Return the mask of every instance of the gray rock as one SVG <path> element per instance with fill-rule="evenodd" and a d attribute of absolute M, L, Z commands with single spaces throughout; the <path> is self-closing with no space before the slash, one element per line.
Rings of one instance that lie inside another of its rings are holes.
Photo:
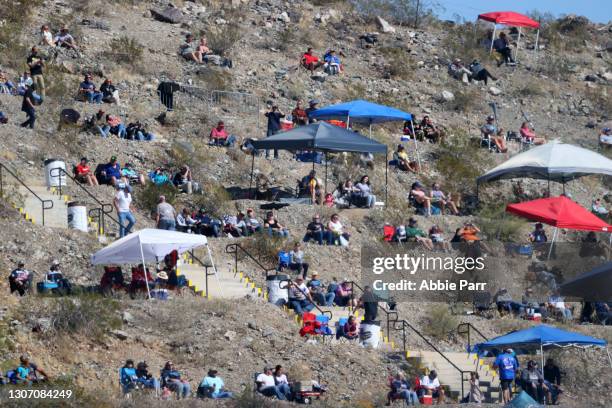
<path fill-rule="evenodd" d="M 444 89 L 441 93 L 441 96 L 442 100 L 447 101 L 451 101 L 455 99 L 455 97 L 453 93 L 449 91 L 445 90 Z"/>
<path fill-rule="evenodd" d="M 153 9 L 150 10 L 153 17 L 159 21 L 165 22 L 173 24 L 177 24 L 183 22 L 184 16 L 180 9 L 173 7 L 169 7 L 161 11 Z"/>
<path fill-rule="evenodd" d="M 120 330 L 113 330 L 112 332 L 111 330 L 111 334 L 120 340 L 126 340 L 129 336 L 127 333 L 127 332 Z"/>
<path fill-rule="evenodd" d="M 598 80 L 597 76 L 592 74 L 589 74 L 585 76 L 584 80 L 588 82 L 597 82 Z"/>
<path fill-rule="evenodd" d="M 502 92 L 502 90 L 496 87 L 492 86 L 489 89 L 489 93 L 496 96 L 501 94 Z"/>
<path fill-rule="evenodd" d="M 291 20 L 287 12 L 281 12 L 277 17 L 277 19 L 286 23 L 290 23 L 291 21 Z"/>
<path fill-rule="evenodd" d="M 122 314 L 122 321 L 125 323 L 132 323 L 134 320 L 134 318 L 132 314 L 126 311 L 125 310 Z"/>
<path fill-rule="evenodd" d="M 256 322 L 254 321 L 250 321 L 247 323 L 247 327 L 253 330 L 258 330 L 258 327 Z"/>
<path fill-rule="evenodd" d="M 236 338 L 237 334 L 236 332 L 229 330 L 224 334 L 224 336 L 227 340 L 232 341 Z"/>
<path fill-rule="evenodd" d="M 395 33 L 396 29 L 392 26 L 385 20 L 382 17 L 378 16 L 376 18 L 376 22 L 377 24 L 384 33 Z"/>
<path fill-rule="evenodd" d="M 267 327 L 263 329 L 262 334 L 263 338 L 272 336 L 275 332 L 275 330 L 274 329 L 270 327 Z"/>

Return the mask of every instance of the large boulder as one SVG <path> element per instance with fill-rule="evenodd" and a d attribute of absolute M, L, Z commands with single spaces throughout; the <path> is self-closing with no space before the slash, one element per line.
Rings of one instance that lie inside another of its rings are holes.
<path fill-rule="evenodd" d="M 182 12 L 180 9 L 173 7 L 168 7 L 162 11 L 151 9 L 151 13 L 154 18 L 160 21 L 169 23 L 174 24 L 178 24 L 183 22 L 184 17 Z"/>
<path fill-rule="evenodd" d="M 395 33 L 396 29 L 390 24 L 380 16 L 376 16 L 376 21 L 381 30 L 385 33 Z"/>
<path fill-rule="evenodd" d="M 445 101 L 453 101 L 455 98 L 454 94 L 452 92 L 445 90 L 443 90 L 440 95 L 442 100 Z"/>

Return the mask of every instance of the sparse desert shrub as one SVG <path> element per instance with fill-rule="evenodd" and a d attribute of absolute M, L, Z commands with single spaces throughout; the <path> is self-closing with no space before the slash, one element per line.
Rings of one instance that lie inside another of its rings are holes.
<path fill-rule="evenodd" d="M 225 214 L 225 211 L 231 199 L 230 195 L 223 186 L 215 183 L 204 182 L 202 188 L 203 189 L 202 194 L 194 198 L 194 202 L 197 208 L 204 208 L 216 217 L 220 217 Z"/>
<path fill-rule="evenodd" d="M 412 58 L 409 53 L 402 49 L 397 47 L 383 47 L 378 50 L 383 54 L 386 62 L 383 75 L 390 78 L 407 80 L 412 79 L 414 71 L 414 66 Z"/>
<path fill-rule="evenodd" d="M 213 53 L 219 55 L 223 56 L 227 55 L 233 46 L 240 40 L 243 30 L 240 24 L 236 23 L 237 20 L 233 17 L 231 18 L 232 23 L 225 25 L 222 30 L 209 31 L 206 34 L 209 46 Z"/>
<path fill-rule="evenodd" d="M 609 90 L 608 87 L 601 86 L 596 88 L 585 87 L 583 93 L 584 98 L 589 101 L 593 108 L 596 113 L 603 115 L 609 115 L 610 112 L 612 112 L 612 99 L 609 94 Z"/>
<path fill-rule="evenodd" d="M 209 67 L 203 67 L 197 71 L 198 80 L 206 89 L 211 90 L 228 90 L 231 88 L 232 78 L 231 74 L 225 70 L 222 70 Z"/>
<path fill-rule="evenodd" d="M 23 0 L 19 1 L 7 0 L 0 0 L 0 65 L 4 67 L 9 66 L 20 70 L 22 66 L 22 59 L 24 59 L 27 53 L 20 41 L 20 35 L 23 29 L 28 26 L 33 14 L 33 11 L 43 3 L 42 0 Z"/>
<path fill-rule="evenodd" d="M 248 238 L 240 244 L 265 267 L 274 267 L 277 262 L 278 252 L 289 244 L 287 240 L 276 237 L 261 239 L 261 237 L 256 236 Z"/>
<path fill-rule="evenodd" d="M 480 227 L 482 231 L 488 239 L 497 239 L 505 242 L 510 241 L 514 241 L 520 239 L 520 230 L 526 223 L 522 220 L 514 216 L 510 215 L 505 212 L 505 205 L 490 205 L 482 208 L 478 214 Z"/>
<path fill-rule="evenodd" d="M 445 52 L 445 56 L 449 63 L 453 58 L 460 58 L 467 62 L 477 59 L 481 61 L 486 61 L 491 58 L 489 51 L 483 44 L 482 41 L 487 38 L 487 31 L 479 26 L 474 27 L 472 23 L 468 23 L 446 28 L 446 35 L 442 41 L 441 50 L 448 50 L 452 53 Z"/>
<path fill-rule="evenodd" d="M 126 36 L 123 36 L 111 39 L 109 46 L 109 50 L 104 55 L 116 64 L 121 64 L 133 67 L 137 66 L 142 62 L 143 49 L 143 45 L 139 43 L 136 39 Z"/>
<path fill-rule="evenodd" d="M 451 139 L 447 140 L 447 144 L 441 145 L 435 153 L 435 167 L 440 176 L 439 179 L 443 181 L 443 185 L 451 191 L 464 193 L 473 190 L 475 186 L 475 179 L 480 175 L 481 171 L 479 164 L 483 162 L 479 157 L 482 153 L 480 150 L 475 150 L 469 142 L 469 138 L 465 131 L 458 129 L 452 129 L 451 133 L 455 136 Z"/>
<path fill-rule="evenodd" d="M 426 318 L 426 323 L 424 327 L 424 333 L 436 339 L 442 340 L 448 338 L 450 334 L 455 330 L 458 324 L 456 317 L 451 312 L 448 306 L 443 304 L 431 306 L 430 312 Z"/>
<path fill-rule="evenodd" d="M 153 183 L 149 183 L 138 191 L 138 198 L 137 198 L 139 205 L 147 210 L 152 212 L 156 211 L 157 205 L 159 202 L 159 195 L 165 195 L 167 203 L 174 204 L 178 191 L 174 185 L 170 183 L 166 183 L 161 185 L 157 185 Z"/>
<path fill-rule="evenodd" d="M 74 85 L 69 82 L 66 78 L 66 75 L 62 68 L 58 65 L 47 63 L 44 70 L 45 82 L 45 89 L 46 97 L 49 97 L 56 101 L 64 102 L 70 99 L 74 99 L 75 94 L 74 89 Z"/>
<path fill-rule="evenodd" d="M 541 82 L 533 80 L 529 80 L 520 84 L 519 84 L 515 92 L 517 96 L 522 97 L 529 97 L 542 96 L 546 94 L 546 91 L 542 85 Z"/>
<path fill-rule="evenodd" d="M 482 99 L 476 89 L 470 88 L 456 88 L 454 90 L 453 88 L 454 100 L 444 101 L 445 107 L 449 110 L 453 110 L 459 112 L 472 112 L 477 110 L 482 107 Z"/>
<path fill-rule="evenodd" d="M 576 69 L 575 67 L 579 65 L 579 62 L 575 61 L 567 56 L 557 56 L 551 53 L 542 53 L 540 56 L 540 62 L 538 66 L 540 72 L 545 75 L 557 81 L 566 80 L 570 79 Z"/>

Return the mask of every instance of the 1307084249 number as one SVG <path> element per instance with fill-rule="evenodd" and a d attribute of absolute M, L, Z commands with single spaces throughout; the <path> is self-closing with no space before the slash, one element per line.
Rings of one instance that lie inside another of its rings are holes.
<path fill-rule="evenodd" d="M 66 389 L 16 389 L 12 390 L 8 390 L 8 395 L 9 399 L 70 399 L 73 395 L 73 391 Z"/>

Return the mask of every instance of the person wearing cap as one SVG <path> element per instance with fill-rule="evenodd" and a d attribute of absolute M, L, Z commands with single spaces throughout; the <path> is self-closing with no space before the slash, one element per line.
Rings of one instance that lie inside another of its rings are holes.
<path fill-rule="evenodd" d="M 156 213 L 156 225 L 158 229 L 164 230 L 175 231 L 176 229 L 176 212 L 173 206 L 166 201 L 166 197 L 164 195 L 160 195 L 158 201 Z"/>
<path fill-rule="evenodd" d="M 117 160 L 117 156 L 112 155 L 108 163 L 102 165 L 96 175 L 98 179 L 99 184 L 105 184 L 113 186 L 116 186 L 119 180 L 121 180 L 122 175 L 121 172 L 121 166 Z"/>
<path fill-rule="evenodd" d="M 205 208 L 200 208 L 195 218 L 197 233 L 210 237 L 219 237 L 220 233 L 221 222 L 211 216 Z"/>
<path fill-rule="evenodd" d="M 319 274 L 317 272 L 313 272 L 309 281 L 308 280 L 307 286 L 314 300 L 321 306 L 332 306 L 335 298 L 335 294 L 333 291 L 327 292 L 322 282 L 319 278 Z"/>
<path fill-rule="evenodd" d="M 542 372 L 539 370 L 538 365 L 534 360 L 529 360 L 527 366 L 528 367 L 521 372 L 521 388 L 535 400 L 540 403 L 546 402 L 547 406 L 551 404 L 552 398 L 549 386 L 545 382 Z"/>
<path fill-rule="evenodd" d="M 9 276 L 9 281 L 10 293 L 18 292 L 20 296 L 24 296 L 31 286 L 32 276 L 31 272 L 25 269 L 25 263 L 22 261 L 18 261 L 17 268 L 12 271 Z"/>
<path fill-rule="evenodd" d="M 612 132 L 610 127 L 605 127 L 601 130 L 601 134 L 599 136 L 599 144 L 601 148 L 606 149 L 612 147 Z"/>
<path fill-rule="evenodd" d="M 257 391 L 263 395 L 270 397 L 275 397 L 279 400 L 286 400 L 290 398 L 290 390 L 285 387 L 280 387 L 276 385 L 274 377 L 272 368 L 268 366 L 264 367 L 264 368 L 262 373 L 258 374 L 255 381 L 257 386 Z"/>
<path fill-rule="evenodd" d="M 59 288 L 61 288 L 67 291 L 67 293 L 71 293 L 71 285 L 68 279 L 64 277 L 63 273 L 62 273 L 59 260 L 53 260 L 48 272 L 46 273 L 45 277 L 45 281 L 48 282 L 57 284 Z"/>
<path fill-rule="evenodd" d="M 303 126 L 308 124 L 308 117 L 306 111 L 302 106 L 302 100 L 297 99 L 296 106 L 291 113 L 294 126 Z"/>
<path fill-rule="evenodd" d="M 30 71 L 31 79 L 37 86 L 38 91 L 43 98 L 45 97 L 45 83 L 44 79 L 43 72 L 45 66 L 44 59 L 40 56 L 38 52 L 38 48 L 35 46 L 31 48 L 31 52 L 26 61 Z"/>
<path fill-rule="evenodd" d="M 336 75 L 342 72 L 342 66 L 340 58 L 336 55 L 336 51 L 332 49 L 327 52 L 323 57 L 324 63 L 324 71 L 331 75 Z"/>
<path fill-rule="evenodd" d="M 266 136 L 269 137 L 274 135 L 278 133 L 281 129 L 280 119 L 284 118 L 285 114 L 279 110 L 278 105 L 273 105 L 270 111 L 265 113 L 265 115 L 267 118 L 267 132 Z M 278 150 L 274 148 L 274 158 L 278 160 Z M 269 159 L 269 149 L 266 149 L 265 157 Z"/>
<path fill-rule="evenodd" d="M 498 129 L 497 125 L 495 123 L 495 118 L 493 115 L 489 115 L 486 119 L 486 123 L 480 128 L 483 140 L 492 140 L 497 148 L 498 152 L 505 153 L 507 152 L 507 148 L 505 143 L 505 139 L 503 135 L 504 130 L 501 128 Z"/>
<path fill-rule="evenodd" d="M 59 32 L 54 39 L 54 41 L 57 47 L 62 47 L 76 50 L 78 48 L 75 40 L 73 36 L 69 32 L 68 28 L 66 26 L 62 26 Z"/>
<path fill-rule="evenodd" d="M 160 395 L 160 383 L 158 379 L 154 377 L 151 373 L 148 372 L 148 365 L 145 360 L 137 364 L 136 368 L 136 372 L 137 382 L 142 385 L 146 388 L 150 388 L 156 390 L 156 395 Z"/>
<path fill-rule="evenodd" d="M 36 82 L 26 88 L 26 90 L 23 96 L 21 110 L 27 115 L 27 119 L 20 126 L 25 128 L 29 127 L 29 128 L 33 129 L 35 124 L 36 118 L 36 112 L 35 105 L 36 103 L 35 92 L 37 88 Z"/>
<path fill-rule="evenodd" d="M 190 396 L 191 390 L 190 384 L 187 380 L 183 379 L 181 373 L 177 370 L 176 370 L 174 365 L 171 361 L 167 361 L 161 371 L 161 386 L 166 387 L 172 391 L 176 392 L 177 399 L 186 398 Z"/>
<path fill-rule="evenodd" d="M 88 159 L 86 157 L 82 157 L 79 164 L 75 168 L 75 179 L 82 183 L 86 183 L 90 186 L 95 186 L 99 185 L 97 179 L 92 172 L 90 167 L 88 163 Z"/>
<path fill-rule="evenodd" d="M 498 355 L 493 364 L 494 368 L 498 369 L 498 373 L 502 390 L 502 395 L 503 403 L 505 404 L 509 403 L 512 397 L 512 383 L 515 379 L 516 373 L 519 367 L 518 361 L 514 355 L 512 349 L 506 348 L 503 353 Z"/>
<path fill-rule="evenodd" d="M 445 394 L 444 389 L 441 385 L 435 370 L 431 370 L 428 375 L 424 375 L 420 380 L 420 388 L 423 393 L 423 390 L 426 394 L 432 396 L 432 398 L 437 398 L 437 404 L 443 404 L 445 399 Z"/>
<path fill-rule="evenodd" d="M 488 83 L 488 79 L 492 79 L 494 82 L 498 78 L 493 77 L 489 71 L 475 58 L 470 65 L 469 68 L 471 75 L 469 78 L 470 81 L 484 81 L 486 87 Z"/>
<path fill-rule="evenodd" d="M 128 359 L 125 364 L 120 370 L 120 383 L 122 386 L 123 393 L 126 394 L 130 393 L 137 385 L 138 378 L 136 374 L 136 370 L 134 367 L 134 360 Z"/>
<path fill-rule="evenodd" d="M 203 379 L 200 383 L 198 389 L 198 396 L 203 396 L 209 397 L 213 399 L 219 399 L 232 398 L 233 394 L 225 389 L 225 384 L 221 377 L 218 376 L 218 370 L 211 369 Z"/>
<path fill-rule="evenodd" d="M 80 83 L 79 89 L 79 93 L 88 103 L 93 104 L 93 103 L 100 104 L 104 95 L 103 93 L 97 90 L 95 85 L 92 79 L 93 79 L 91 74 L 85 74 L 84 81 Z"/>
<path fill-rule="evenodd" d="M 302 316 L 304 312 L 309 312 L 315 308 L 314 301 L 307 286 L 305 285 L 303 276 L 299 276 L 290 284 L 288 294 L 288 306 L 294 310 L 297 315 Z"/>
<path fill-rule="evenodd" d="M 320 220 L 319 214 L 315 214 L 311 222 L 307 226 L 307 230 L 302 242 L 308 243 L 311 239 L 317 241 L 319 245 L 323 245 L 323 241 L 325 233 L 325 228 L 323 224 Z"/>
<path fill-rule="evenodd" d="M 129 185 L 125 183 L 117 183 L 117 189 L 113 203 L 117 212 L 120 228 L 120 237 L 123 237 L 131 232 L 131 230 L 136 222 L 135 218 L 132 211 L 132 196 L 129 190 Z M 126 220 L 128 224 L 126 225 Z"/>
<path fill-rule="evenodd" d="M 455 58 L 449 65 L 448 70 L 449 75 L 450 75 L 456 79 L 460 80 L 467 85 L 471 80 L 472 72 L 467 68 L 465 66 L 459 58 Z"/>
<path fill-rule="evenodd" d="M 317 106 L 319 103 L 319 101 L 315 99 L 309 101 L 309 107 L 305 109 L 305 111 L 308 117 L 308 123 L 310 124 L 316 122 L 316 119 L 312 118 L 311 115 L 318 109 Z"/>
<path fill-rule="evenodd" d="M 409 241 L 417 242 L 427 249 L 432 251 L 434 247 L 432 240 L 428 236 L 423 230 L 419 228 L 418 223 L 416 219 L 411 217 L 408 222 L 408 224 L 405 229 L 406 235 L 406 239 Z"/>

